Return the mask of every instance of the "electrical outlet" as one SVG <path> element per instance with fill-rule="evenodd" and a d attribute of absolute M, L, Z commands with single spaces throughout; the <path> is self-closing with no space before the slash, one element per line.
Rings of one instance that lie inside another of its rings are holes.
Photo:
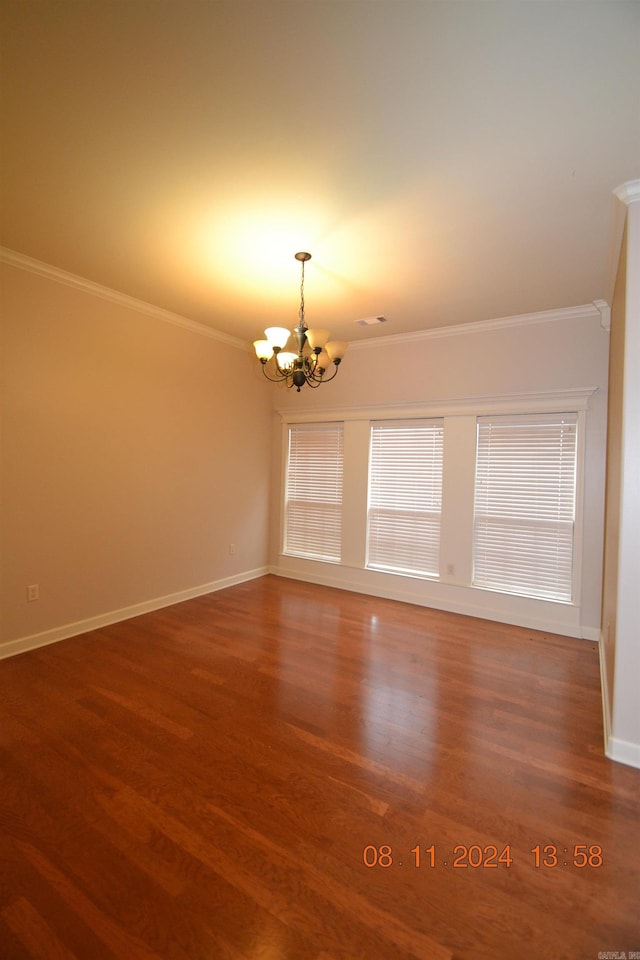
<path fill-rule="evenodd" d="M 39 599 L 39 584 L 32 584 L 27 587 L 27 601 L 30 602 L 35 601 Z"/>
<path fill-rule="evenodd" d="M 448 563 L 446 566 L 446 574 L 449 576 L 454 576 L 455 574 L 455 565 L 452 563 Z"/>
<path fill-rule="evenodd" d="M 236 547 L 234 543 L 230 543 L 229 546 L 229 554 L 231 555 L 235 554 L 236 550 Z"/>

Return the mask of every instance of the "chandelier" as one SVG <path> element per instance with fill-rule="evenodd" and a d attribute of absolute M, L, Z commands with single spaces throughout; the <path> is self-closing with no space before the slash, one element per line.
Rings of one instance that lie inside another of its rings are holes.
<path fill-rule="evenodd" d="M 348 346 L 344 341 L 329 341 L 330 332 L 325 329 L 308 329 L 305 322 L 304 281 L 305 263 L 311 259 L 311 254 L 306 252 L 297 252 L 294 257 L 301 263 L 301 273 L 299 323 L 292 334 L 297 346 L 297 353 L 284 351 L 291 332 L 286 328 L 272 327 L 265 330 L 266 339 L 254 341 L 253 345 L 265 376 L 273 382 L 285 382 L 288 388 L 295 386 L 298 392 L 306 384 L 313 388 L 334 378 Z M 326 373 L 333 361 L 335 369 L 328 377 Z M 305 353 L 305 344 L 309 345 L 309 350 Z M 273 357 L 274 365 L 268 365 Z"/>

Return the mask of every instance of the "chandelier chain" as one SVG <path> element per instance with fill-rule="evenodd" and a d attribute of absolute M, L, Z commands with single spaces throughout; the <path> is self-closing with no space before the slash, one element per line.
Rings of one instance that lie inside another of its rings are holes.
<path fill-rule="evenodd" d="M 301 328 L 304 324 L 304 310 L 305 306 L 304 299 L 304 290 L 305 268 L 305 263 L 303 259 L 301 262 L 301 275 L 300 296 L 300 300 L 299 319 Z"/>

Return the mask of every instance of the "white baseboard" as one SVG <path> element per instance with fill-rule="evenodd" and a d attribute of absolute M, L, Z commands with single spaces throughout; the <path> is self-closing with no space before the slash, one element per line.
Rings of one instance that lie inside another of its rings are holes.
<path fill-rule="evenodd" d="M 605 752 L 609 759 L 640 769 L 640 745 L 609 736 L 605 746 Z"/>
<path fill-rule="evenodd" d="M 105 613 L 79 621 L 59 626 L 33 635 L 20 638 L 0 644 L 0 660 L 9 657 L 128 619 L 213 592 L 266 575 L 270 571 L 266 566 L 202 585 Z"/>
<path fill-rule="evenodd" d="M 412 588 L 416 583 L 401 577 L 386 578 L 369 576 L 369 570 L 363 575 L 360 568 L 352 569 L 344 565 L 322 564 L 318 563 L 299 570 L 292 564 L 277 564 L 270 567 L 269 572 L 275 575 L 397 601 L 406 602 L 439 610 L 523 627 L 534 630 L 566 636 L 597 641 L 599 637 L 599 630 L 557 619 L 548 614 L 544 615 L 526 611 L 505 610 L 496 605 L 476 602 L 469 591 L 452 593 L 446 586 L 439 596 L 432 591 L 427 595 L 421 595 Z"/>

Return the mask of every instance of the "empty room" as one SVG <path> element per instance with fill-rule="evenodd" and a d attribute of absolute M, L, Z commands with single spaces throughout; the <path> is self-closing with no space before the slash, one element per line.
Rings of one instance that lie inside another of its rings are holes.
<path fill-rule="evenodd" d="M 3 0 L 0 5 L 2 166 L 0 236 L 0 958 L 7 960 L 594 960 L 640 956 L 640 2 L 374 0 Z"/>

